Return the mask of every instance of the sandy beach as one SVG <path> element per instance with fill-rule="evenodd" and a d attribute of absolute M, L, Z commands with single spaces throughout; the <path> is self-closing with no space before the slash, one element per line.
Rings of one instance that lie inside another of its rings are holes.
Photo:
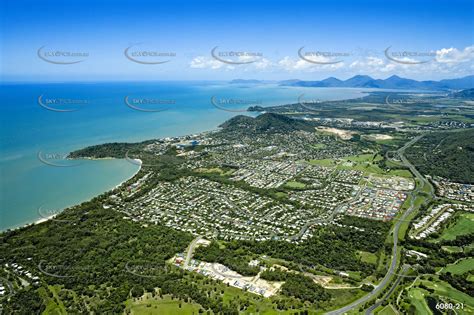
<path fill-rule="evenodd" d="M 10 230 L 13 230 L 25 227 L 32 224 L 38 224 L 46 222 L 52 219 L 57 215 L 67 208 L 63 208 L 65 209 L 61 209 L 61 211 L 56 214 L 45 217 L 42 217 L 31 223 L 27 223 L 12 229 Z M 134 177 L 140 172 L 142 163 L 144 163 L 139 159 L 134 159 L 132 160 L 137 161 L 136 165 L 140 165 L 138 169 L 133 175 L 126 179 L 121 182 L 113 188 L 105 192 L 110 192 L 118 188 L 128 181 Z"/>

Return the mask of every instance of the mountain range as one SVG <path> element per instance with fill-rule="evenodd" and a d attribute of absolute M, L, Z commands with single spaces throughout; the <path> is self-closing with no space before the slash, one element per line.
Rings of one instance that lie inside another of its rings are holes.
<path fill-rule="evenodd" d="M 418 81 L 401 77 L 394 75 L 386 79 L 375 79 L 366 75 L 357 75 L 349 79 L 343 81 L 336 78 L 332 77 L 319 81 L 308 81 L 292 80 L 279 82 L 281 85 L 290 86 L 317 87 L 340 87 L 363 88 L 403 89 L 436 90 L 454 90 L 474 88 L 474 75 L 464 77 L 455 79 L 446 79 L 438 81 Z"/>
<path fill-rule="evenodd" d="M 403 89 L 432 90 L 457 90 L 474 88 L 474 75 L 453 79 L 446 79 L 438 81 L 428 80 L 430 81 L 420 81 L 404 78 L 394 75 L 386 79 L 375 79 L 367 75 L 357 75 L 346 80 L 342 80 L 332 77 L 330 77 L 320 81 L 306 81 L 295 79 L 291 80 L 279 81 L 277 83 L 283 86 L 317 87 L 338 87 L 363 88 Z M 269 81 L 251 80 L 233 80 L 232 83 L 243 83 L 252 84 L 265 83 Z"/>

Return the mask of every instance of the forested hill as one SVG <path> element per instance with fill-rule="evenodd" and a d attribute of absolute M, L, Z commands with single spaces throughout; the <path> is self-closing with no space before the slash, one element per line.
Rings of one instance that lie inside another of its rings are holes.
<path fill-rule="evenodd" d="M 461 131 L 453 132 L 441 132 L 431 133 L 422 138 L 412 147 L 407 150 L 407 158 L 424 174 L 446 178 L 456 182 L 467 183 L 474 183 L 474 128 Z"/>
<path fill-rule="evenodd" d="M 71 152 L 68 156 L 68 158 L 98 158 L 96 159 L 105 158 L 125 158 L 128 151 L 134 152 L 143 148 L 147 144 L 151 142 L 149 141 L 139 143 L 108 143 L 97 145 L 90 146 L 88 147 Z"/>
<path fill-rule="evenodd" d="M 226 131 L 237 131 L 260 132 L 276 132 L 280 133 L 285 132 L 289 132 L 299 130 L 314 131 L 314 125 L 310 122 L 291 118 L 286 116 L 273 113 L 265 113 L 254 118 L 247 116 L 240 115 L 232 118 L 219 126 Z"/>

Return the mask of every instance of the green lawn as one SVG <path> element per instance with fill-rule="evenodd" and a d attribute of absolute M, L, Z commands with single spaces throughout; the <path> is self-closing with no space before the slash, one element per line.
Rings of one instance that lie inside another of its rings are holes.
<path fill-rule="evenodd" d="M 388 173 L 388 175 L 399 176 L 401 177 L 412 178 L 413 176 L 409 170 L 401 169 L 391 169 Z"/>
<path fill-rule="evenodd" d="M 455 223 L 447 227 L 442 233 L 440 238 L 444 240 L 454 240 L 458 236 L 469 234 L 474 230 L 474 213 L 463 213 L 456 219 Z"/>
<path fill-rule="evenodd" d="M 432 314 L 432 313 L 426 302 L 425 297 L 427 295 L 427 291 L 417 288 L 411 288 L 408 293 L 408 297 L 409 297 L 411 303 L 410 304 L 414 306 L 416 310 L 416 314 Z"/>
<path fill-rule="evenodd" d="M 374 154 L 360 154 L 362 155 L 351 156 L 344 158 L 342 163 L 338 165 L 338 168 L 359 170 L 367 174 L 368 173 L 387 175 L 394 176 L 406 177 L 411 178 L 412 174 L 407 170 L 394 169 L 387 172 L 379 167 L 376 163 L 384 158 L 377 154 L 374 159 Z M 343 162 L 352 162 L 352 166 L 348 166 Z"/>
<path fill-rule="evenodd" d="M 385 175 L 405 177 L 411 178 L 412 174 L 407 170 L 394 169 L 387 172 L 379 167 L 376 163 L 382 159 L 382 156 L 376 154 L 375 159 L 373 153 L 369 154 L 363 154 L 351 156 L 348 156 L 339 160 L 331 159 L 310 160 L 309 163 L 314 165 L 327 166 L 337 166 L 337 168 L 342 169 L 358 170 L 368 174 L 368 173 Z"/>
<path fill-rule="evenodd" d="M 38 292 L 40 296 L 43 300 L 43 303 L 47 306 L 43 313 L 44 314 L 67 314 L 66 307 L 58 296 L 58 292 L 61 291 L 61 287 L 58 285 L 54 286 L 48 286 L 49 293 L 44 287 L 38 288 Z"/>
<path fill-rule="evenodd" d="M 451 302 L 455 303 L 456 301 L 464 304 L 466 310 L 468 308 L 474 310 L 474 297 L 469 296 L 469 295 L 458 290 L 454 288 L 446 282 L 442 281 L 432 281 L 422 280 L 421 282 L 427 287 L 434 289 L 436 295 L 447 297 L 449 299 L 454 301 Z"/>
<path fill-rule="evenodd" d="M 373 159 L 374 154 L 361 154 L 359 155 L 351 156 L 344 158 L 344 160 L 362 163 L 363 162 L 371 162 Z M 382 159 L 382 157 L 378 155 L 377 155 L 374 160 L 374 161 L 378 161 Z"/>
<path fill-rule="evenodd" d="M 399 314 L 394 308 L 391 304 L 387 305 L 387 306 L 377 313 L 379 315 L 395 315 Z"/>
<path fill-rule="evenodd" d="M 474 258 L 467 258 L 461 260 L 454 264 L 450 264 L 444 268 L 443 268 L 442 272 L 449 272 L 453 274 L 457 274 L 459 275 L 463 274 L 472 270 L 474 270 Z"/>
<path fill-rule="evenodd" d="M 307 186 L 303 183 L 296 181 L 289 181 L 284 185 L 290 188 L 303 189 Z"/>
<path fill-rule="evenodd" d="M 372 264 L 377 264 L 377 256 L 376 254 L 364 251 L 358 251 L 358 254 L 361 260 L 361 261 Z"/>
<path fill-rule="evenodd" d="M 309 163 L 314 165 L 325 166 L 334 166 L 336 165 L 336 161 L 332 159 L 321 159 L 319 160 L 310 160 Z"/>
<path fill-rule="evenodd" d="M 199 304 L 191 303 L 186 303 L 182 301 L 176 300 L 172 300 L 170 296 L 166 295 L 162 298 L 154 298 L 148 295 L 145 297 L 140 298 L 142 299 L 136 301 L 128 300 L 126 303 L 126 309 L 130 310 L 132 314 L 144 315 L 153 314 L 168 315 L 181 314 L 185 315 L 198 314 L 199 309 L 201 308 Z"/>

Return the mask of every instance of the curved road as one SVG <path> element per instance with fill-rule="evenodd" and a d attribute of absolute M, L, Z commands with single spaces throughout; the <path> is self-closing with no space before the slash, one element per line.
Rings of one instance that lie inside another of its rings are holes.
<path fill-rule="evenodd" d="M 371 315 L 375 309 L 379 307 L 395 290 L 400 282 L 404 277 L 405 272 L 411 267 L 408 265 L 403 265 L 400 273 L 395 281 L 389 290 L 384 296 L 383 298 L 367 309 L 367 310 L 365 314 L 367 315 Z"/>
<path fill-rule="evenodd" d="M 409 207 L 396 222 L 393 231 L 393 239 L 392 258 L 389 269 L 384 277 L 381 281 L 371 292 L 348 305 L 336 310 L 326 313 L 329 315 L 340 315 L 355 309 L 356 308 L 375 297 L 390 283 L 392 276 L 395 272 L 399 257 L 398 256 L 398 237 L 400 226 L 405 222 L 407 217 L 414 211 L 415 207 L 414 201 L 417 193 L 426 185 L 430 185 L 430 196 L 435 196 L 431 185 L 416 169 L 406 158 L 404 155 L 405 150 L 424 136 L 426 134 L 421 134 L 408 142 L 401 148 L 397 150 L 397 152 L 403 164 L 408 167 L 415 176 L 420 182 L 422 186 L 419 186 L 412 192 Z"/>

